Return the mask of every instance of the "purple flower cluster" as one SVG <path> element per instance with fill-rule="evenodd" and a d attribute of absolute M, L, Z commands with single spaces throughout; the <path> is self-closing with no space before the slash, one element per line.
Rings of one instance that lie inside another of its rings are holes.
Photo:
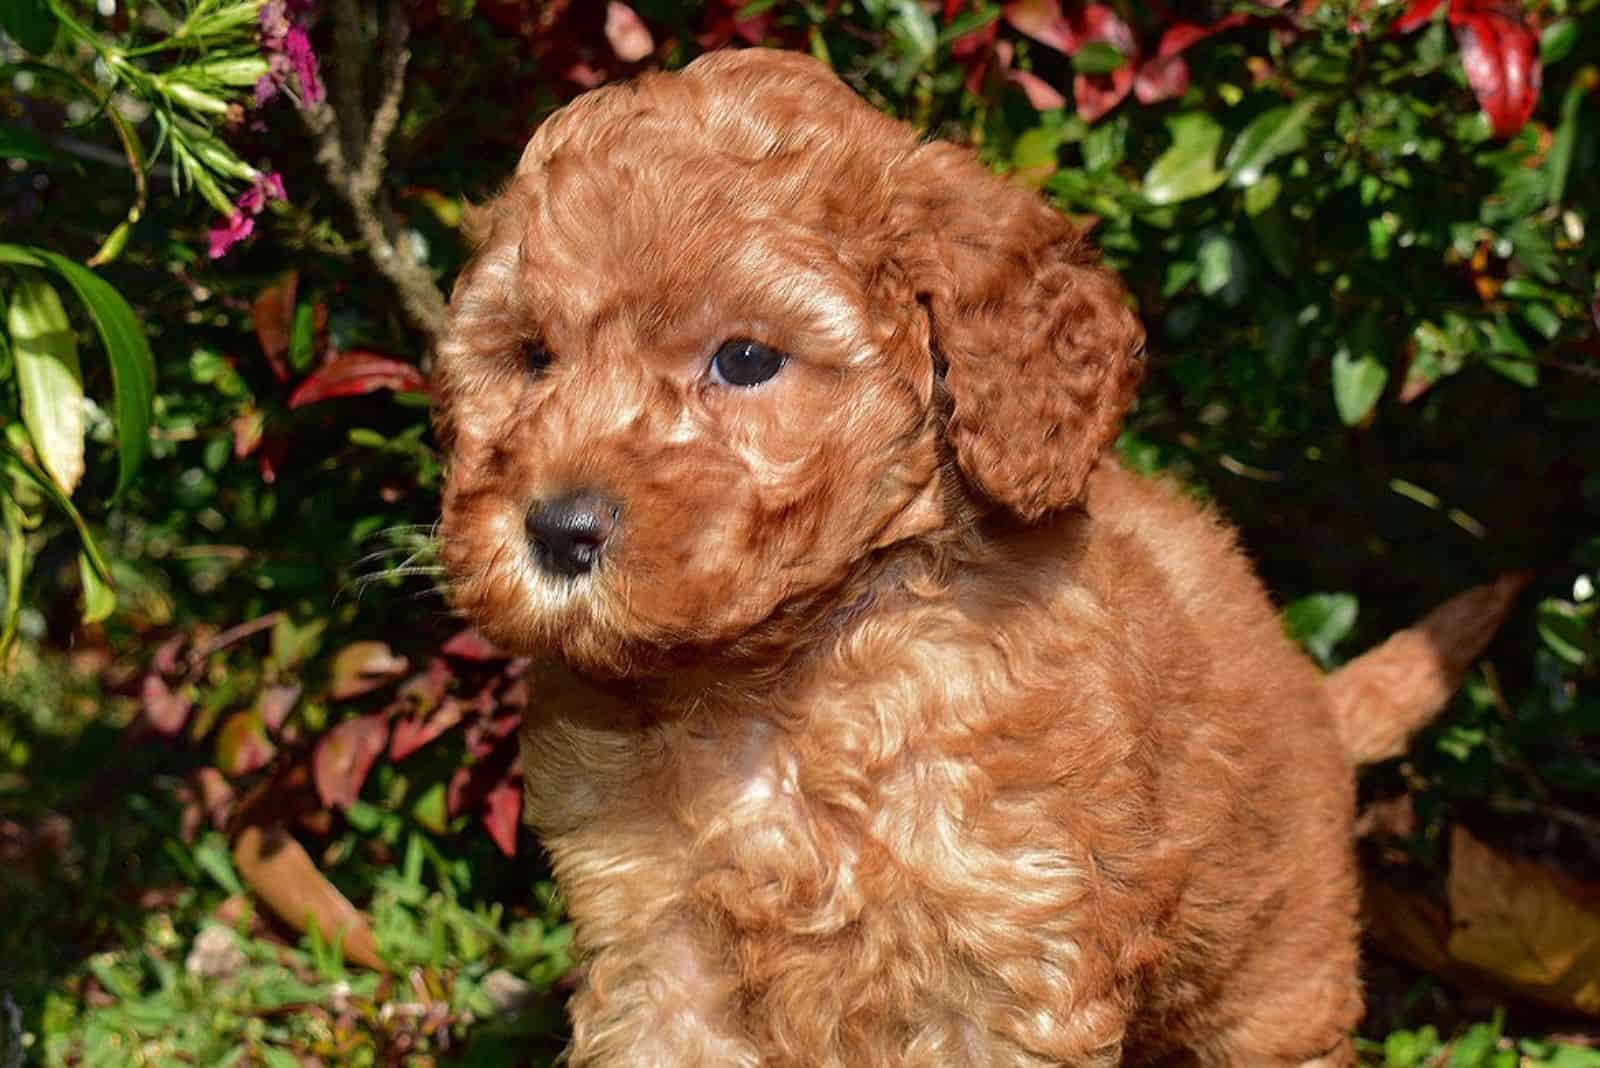
<path fill-rule="evenodd" d="M 269 61 L 269 72 L 258 80 L 254 88 L 256 105 L 260 106 L 271 100 L 293 80 L 298 84 L 300 96 L 305 104 L 316 105 L 325 95 L 319 72 L 318 62 L 305 27 L 298 19 L 311 8 L 313 0 L 266 0 L 258 16 L 262 49 Z"/>
<path fill-rule="evenodd" d="M 255 217 L 272 201 L 287 199 L 281 176 L 275 172 L 257 175 L 250 188 L 240 195 L 236 202 L 236 209 L 209 230 L 209 257 L 215 260 L 224 256 L 238 243 L 248 237 L 254 231 Z"/>

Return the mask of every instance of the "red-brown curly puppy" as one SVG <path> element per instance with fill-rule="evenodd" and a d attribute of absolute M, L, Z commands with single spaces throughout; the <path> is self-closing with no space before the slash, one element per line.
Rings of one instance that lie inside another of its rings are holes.
<path fill-rule="evenodd" d="M 1193 504 L 1102 459 L 1139 379 L 1142 333 L 1117 283 L 1068 223 L 1033 195 L 986 173 L 970 154 L 876 113 L 812 59 L 756 51 L 713 55 L 685 70 L 586 94 L 536 131 L 507 190 L 484 211 L 482 248 L 459 282 L 439 365 L 440 429 L 451 450 L 442 538 L 456 601 L 494 640 L 547 661 L 523 740 L 528 806 L 576 922 L 585 980 L 572 1005 L 574 1066 L 1338 1065 L 1352 1061 L 1346 1033 L 1360 1014 L 1351 833 L 1354 756 L 1377 752 L 1356 714 L 1390 699 L 1349 686 L 1344 700 L 1291 645 L 1229 531 Z M 1436 672 L 1386 710 L 1396 739 L 1438 700 L 1454 666 L 1422 652 Z"/>

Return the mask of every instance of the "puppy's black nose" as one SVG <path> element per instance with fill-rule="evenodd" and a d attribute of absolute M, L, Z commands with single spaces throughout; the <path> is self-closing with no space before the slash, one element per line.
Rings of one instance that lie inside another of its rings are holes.
<path fill-rule="evenodd" d="M 578 491 L 535 503 L 527 514 L 525 525 L 534 558 L 543 569 L 553 574 L 576 576 L 589 572 L 597 563 L 606 543 L 614 532 L 620 512 L 619 507 L 597 493 Z"/>

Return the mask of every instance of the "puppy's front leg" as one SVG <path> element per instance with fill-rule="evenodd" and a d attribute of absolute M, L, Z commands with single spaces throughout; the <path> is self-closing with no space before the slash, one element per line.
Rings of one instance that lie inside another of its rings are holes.
<path fill-rule="evenodd" d="M 585 984 L 569 1005 L 574 1031 L 569 1063 L 575 1068 L 757 1068 L 763 1063 L 754 1046 L 742 1035 L 733 1011 L 735 986 L 686 925 L 680 925 L 651 939 L 611 944 L 590 958 Z"/>

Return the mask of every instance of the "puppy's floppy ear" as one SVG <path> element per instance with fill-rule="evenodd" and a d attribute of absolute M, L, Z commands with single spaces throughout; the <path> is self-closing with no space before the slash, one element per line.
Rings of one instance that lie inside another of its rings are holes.
<path fill-rule="evenodd" d="M 944 142 L 922 145 L 900 162 L 893 189 L 896 228 L 903 236 L 903 262 L 930 316 L 933 357 L 942 364 L 952 404 L 946 433 L 963 474 L 981 493 L 1029 521 L 1078 501 L 1093 466 L 1116 435 L 1142 372 L 1143 331 L 1114 275 L 1095 264 L 1096 256 L 1073 225 L 1031 191 L 988 173 L 967 151 Z"/>

